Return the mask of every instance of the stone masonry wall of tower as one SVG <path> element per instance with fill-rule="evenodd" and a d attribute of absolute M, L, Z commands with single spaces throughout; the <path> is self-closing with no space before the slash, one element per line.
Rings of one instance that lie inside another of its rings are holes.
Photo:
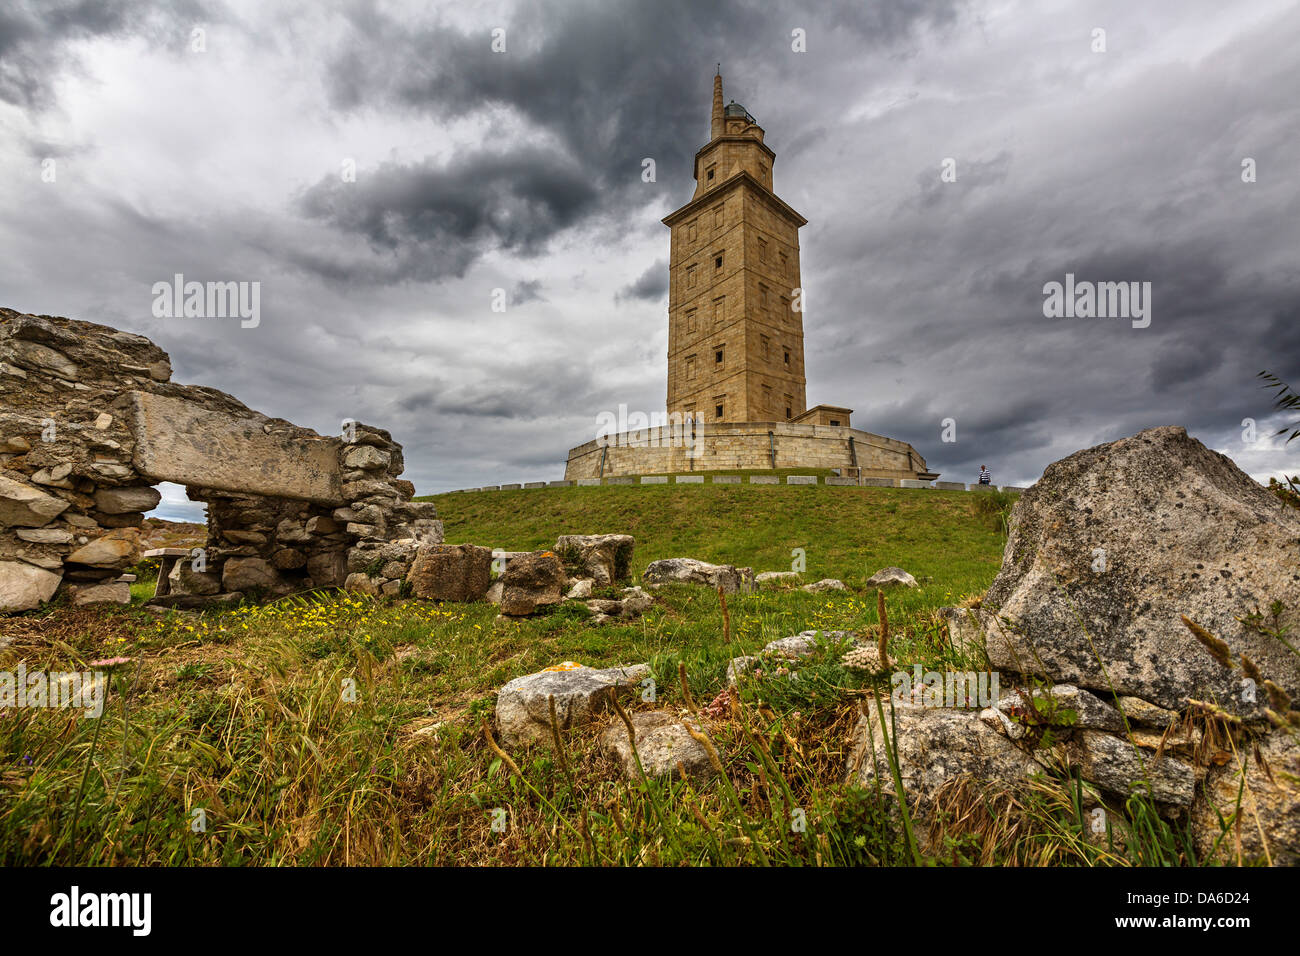
<path fill-rule="evenodd" d="M 715 77 L 709 142 L 695 155 L 696 192 L 692 200 L 662 221 L 670 228 L 670 268 L 667 410 L 705 422 L 781 421 L 795 418 L 806 410 L 802 313 L 794 311 L 796 289 L 801 288 L 798 229 L 807 222 L 772 191 L 773 151 L 763 143 L 764 132 L 741 105 L 723 106 L 721 76 Z"/>

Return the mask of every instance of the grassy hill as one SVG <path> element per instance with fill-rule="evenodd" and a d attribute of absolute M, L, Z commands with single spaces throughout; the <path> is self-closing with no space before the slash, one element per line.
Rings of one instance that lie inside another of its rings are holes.
<path fill-rule="evenodd" d="M 0 721 L 0 864 L 266 865 L 431 864 L 757 865 L 1188 862 L 1177 839 L 1156 833 L 1162 855 L 1142 855 L 1093 840 L 1067 785 L 1048 786 L 990 817 L 986 808 L 955 806 L 958 822 L 931 836 L 924 852 L 900 825 L 893 793 L 845 785 L 849 731 L 885 677 L 846 667 L 840 645 L 743 683 L 730 705 L 724 696 L 728 660 L 805 629 L 849 630 L 873 644 L 879 627 L 876 593 L 861 586 L 875 569 L 896 564 L 916 575 L 921 587 L 888 592 L 889 652 L 894 667 L 980 667 L 955 655 L 937 608 L 981 593 L 996 574 L 1002 550 L 1003 496 L 903 489 L 709 485 L 624 486 L 449 494 L 436 497 L 449 540 L 516 550 L 550 546 L 561 533 L 628 532 L 637 537 L 634 577 L 656 558 L 686 556 L 768 570 L 789 570 L 793 548 L 806 549 L 806 580 L 838 576 L 851 589 L 820 594 L 779 586 L 730 597 L 725 616 L 718 595 L 706 588 L 675 584 L 655 591 L 655 605 L 639 617 L 595 624 L 575 601 L 522 621 L 502 619 L 494 605 L 392 600 L 334 593 L 156 619 L 142 609 L 56 606 L 1 622 L 0 669 L 67 671 L 117 657 L 102 721 L 55 709 L 19 709 Z M 727 775 L 711 782 L 629 780 L 597 746 L 598 726 L 567 733 L 562 756 L 544 747 L 496 751 L 488 736 L 497 691 L 505 682 L 566 660 L 597 666 L 646 662 L 654 675 L 656 696 L 630 705 L 681 713 L 692 699 L 732 710 L 707 725 Z M 806 815 L 808 831 L 791 833 L 791 807 Z"/>
<path fill-rule="evenodd" d="M 632 573 L 639 575 L 650 561 L 668 557 L 692 557 L 711 562 L 753 567 L 755 571 L 791 570 L 793 549 L 804 548 L 807 582 L 830 576 L 858 586 L 882 566 L 902 566 L 922 583 L 951 597 L 985 590 L 1000 566 L 1003 539 L 995 517 L 986 506 L 1006 503 L 1001 495 L 979 500 L 972 493 L 889 488 L 705 483 L 701 485 L 606 486 L 453 493 L 423 498 L 437 503 L 449 543 L 476 543 L 513 551 L 551 547 L 559 533 L 629 533 L 638 541 Z"/>

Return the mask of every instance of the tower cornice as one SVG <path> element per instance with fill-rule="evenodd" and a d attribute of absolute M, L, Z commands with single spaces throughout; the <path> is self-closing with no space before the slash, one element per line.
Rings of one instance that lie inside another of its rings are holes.
<path fill-rule="evenodd" d="M 735 190 L 743 185 L 750 185 L 758 195 L 775 207 L 777 211 L 789 218 L 800 226 L 806 225 L 808 220 L 777 196 L 748 172 L 741 170 L 717 186 L 707 192 L 696 197 L 660 221 L 670 228 L 677 222 L 694 211 L 711 204 L 718 196 Z"/>

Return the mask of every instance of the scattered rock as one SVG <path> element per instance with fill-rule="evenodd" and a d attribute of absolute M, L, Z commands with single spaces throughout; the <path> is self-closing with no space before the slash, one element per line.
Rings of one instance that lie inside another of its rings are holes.
<path fill-rule="evenodd" d="M 891 566 L 877 571 L 866 583 L 866 588 L 887 588 L 893 586 L 904 586 L 910 588 L 920 587 L 914 577 L 903 569 Z"/>
<path fill-rule="evenodd" d="M 643 583 L 655 587 L 670 583 L 685 583 L 706 585 L 715 589 L 720 588 L 727 594 L 737 593 L 753 580 L 751 571 L 747 582 L 745 573 L 750 569 L 739 569 L 730 565 L 715 565 L 689 558 L 669 558 L 651 562 L 642 576 Z"/>
<path fill-rule="evenodd" d="M 407 576 L 413 595 L 421 599 L 467 602 L 482 600 L 491 583 L 492 549 L 468 544 L 455 545 L 433 544 L 420 547 Z"/>
<path fill-rule="evenodd" d="M 595 586 L 600 587 L 615 585 L 629 576 L 635 541 L 631 535 L 621 534 L 600 534 L 596 535 L 563 535 L 558 538 L 554 549 L 557 554 L 564 555 L 572 554 L 582 572 L 580 576 L 592 577 Z"/>
<path fill-rule="evenodd" d="M 647 664 L 599 669 L 584 666 L 568 670 L 544 671 L 517 678 L 506 684 L 499 692 L 496 707 L 496 719 L 503 742 L 510 746 L 535 742 L 549 742 L 552 737 L 548 698 L 555 697 L 557 723 L 562 731 L 593 721 L 607 710 L 616 692 L 630 695 L 651 672 Z"/>
<path fill-rule="evenodd" d="M 803 591 L 811 593 L 822 593 L 828 591 L 843 591 L 848 590 L 845 584 L 841 581 L 837 579 L 824 579 L 802 586 Z"/>
<path fill-rule="evenodd" d="M 657 777 L 679 774 L 703 778 L 713 776 L 715 772 L 705 747 L 691 735 L 683 723 L 664 711 L 646 711 L 630 715 L 635 735 L 637 753 L 634 758 L 626 725 L 617 717 L 600 736 L 600 748 L 619 762 L 625 775 L 632 780 L 641 779 L 636 759 L 648 777 Z"/>
<path fill-rule="evenodd" d="M 584 578 L 576 581 L 565 595 L 565 599 L 575 599 L 582 600 L 590 597 L 593 590 L 593 580 L 589 578 Z"/>
<path fill-rule="evenodd" d="M 534 613 L 539 607 L 562 602 L 567 578 L 559 558 L 549 550 L 530 553 L 509 561 L 501 578 L 503 586 L 501 605 L 502 613 L 509 616 L 524 616 Z"/>
<path fill-rule="evenodd" d="M 849 631 L 827 631 L 808 630 L 796 635 L 771 641 L 762 648 L 758 654 L 736 657 L 729 662 L 726 673 L 728 684 L 733 686 L 742 674 L 751 674 L 765 662 L 775 659 L 790 661 L 805 657 L 811 654 L 820 646 L 828 643 L 852 640 L 855 636 Z"/>
<path fill-rule="evenodd" d="M 654 598 L 638 586 L 622 589 L 622 616 L 635 616 L 643 613 L 654 605 Z"/>

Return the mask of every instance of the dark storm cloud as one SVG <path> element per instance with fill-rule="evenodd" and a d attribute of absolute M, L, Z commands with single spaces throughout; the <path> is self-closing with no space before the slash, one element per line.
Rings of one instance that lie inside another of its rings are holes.
<path fill-rule="evenodd" d="M 213 16 L 213 5 L 195 0 L 178 0 L 164 4 L 142 0 L 10 0 L 0 7 L 0 100 L 31 110 L 47 109 L 53 102 L 53 86 L 61 72 L 76 65 L 69 44 L 91 38 L 145 35 L 160 43 L 179 45 L 192 26 Z"/>
<path fill-rule="evenodd" d="M 413 166 L 386 163 L 373 170 L 363 171 L 354 183 L 335 176 L 324 178 L 304 193 L 296 205 L 302 214 L 363 238 L 388 266 L 383 272 L 387 279 L 431 279 L 462 275 L 476 254 L 492 248 L 529 256 L 540 254 L 549 238 L 573 224 L 596 203 L 596 192 L 576 162 L 553 153 L 529 148 L 508 154 L 477 153 L 463 156 L 442 167 L 428 162 Z M 340 265 L 339 272 L 345 278 L 352 274 Z M 357 268 L 367 270 L 373 263 L 361 262 Z"/>
<path fill-rule="evenodd" d="M 615 300 L 633 299 L 656 302 L 666 298 L 668 291 L 668 263 L 666 259 L 659 259 L 652 265 L 634 282 L 620 290 Z"/>
<path fill-rule="evenodd" d="M 354 272 L 304 256 L 300 264 L 329 276 L 369 280 L 459 274 L 488 247 L 534 251 L 555 233 L 591 214 L 627 216 L 630 207 L 660 201 L 661 191 L 642 188 L 643 159 L 655 159 L 657 179 L 679 183 L 691 177 L 691 150 L 682 145 L 702 143 L 707 127 L 707 79 L 715 60 L 726 60 L 725 69 L 786 72 L 794 68 L 789 54 L 792 28 L 856 37 L 865 52 L 900 41 L 924 23 L 949 22 L 958 3 L 927 0 L 819 11 L 742 3 L 707 4 L 687 0 L 650 4 L 626 1 L 526 4 L 505 20 L 486 18 L 474 29 L 387 15 L 369 5 L 350 8 L 351 37 L 326 66 L 327 83 L 333 105 L 344 110 L 397 107 L 443 120 L 507 107 L 560 145 L 546 152 L 520 141 L 512 151 L 492 157 L 466 157 L 448 171 L 384 168 L 378 174 L 387 185 L 349 201 L 341 184 L 324 179 L 308 196 L 304 210 L 319 217 L 324 195 L 349 207 L 340 215 L 321 216 L 337 227 L 366 235 L 373 245 L 393 251 L 397 262 L 389 270 L 358 262 Z M 421 245 L 436 236 L 469 244 L 451 256 Z M 505 53 L 491 50 L 492 30 L 505 29 Z"/>

